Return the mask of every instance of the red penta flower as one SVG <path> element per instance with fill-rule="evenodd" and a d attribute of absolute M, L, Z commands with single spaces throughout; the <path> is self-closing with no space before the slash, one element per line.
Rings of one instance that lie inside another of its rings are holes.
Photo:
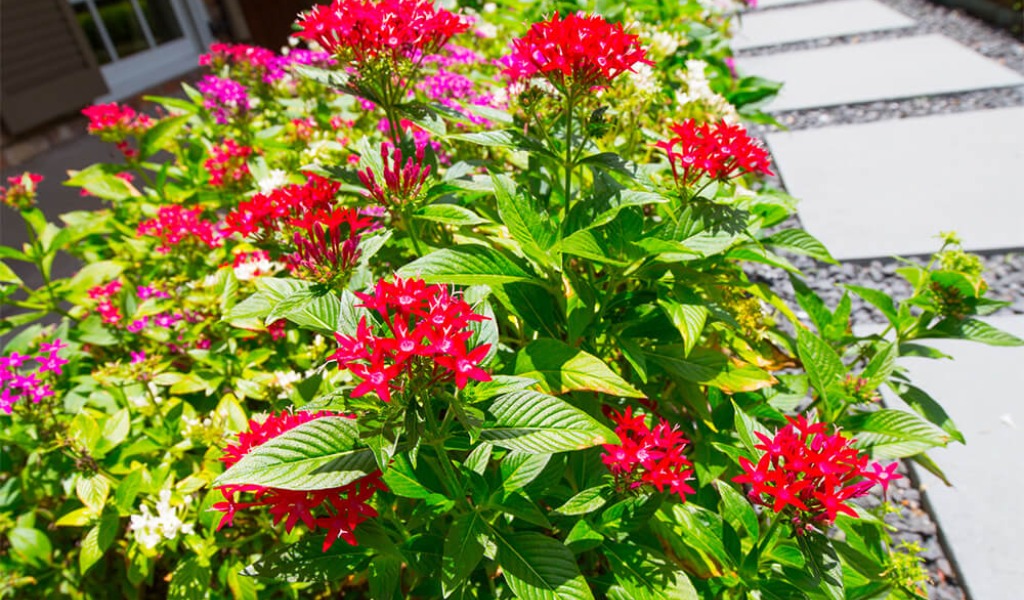
<path fill-rule="evenodd" d="M 139 136 L 154 124 L 148 115 L 138 113 L 129 106 L 121 106 L 116 103 L 106 104 L 89 106 L 80 112 L 89 119 L 88 129 L 89 133 L 97 135 L 105 141 L 116 142 L 121 141 L 131 135 Z"/>
<path fill-rule="evenodd" d="M 763 452 L 756 464 L 745 458 L 739 459 L 744 474 L 733 478 L 733 482 L 750 485 L 748 497 L 755 503 L 769 508 L 777 513 L 786 511 L 800 534 L 818 524 L 825 527 L 832 525 L 839 512 L 856 518 L 857 512 L 847 504 L 847 500 L 865 495 L 877 483 L 886 490 L 889 482 L 901 476 L 894 473 L 897 463 L 884 467 L 878 463 L 868 464 L 868 457 L 852 446 L 853 440 L 839 434 L 829 434 L 825 423 L 810 423 L 802 416 L 789 419 L 789 423 L 772 437 L 755 432 L 761 443 L 754 447 Z"/>
<path fill-rule="evenodd" d="M 741 176 L 745 173 L 757 173 L 772 175 L 767 151 L 748 135 L 741 125 L 729 125 L 724 122 L 699 124 L 690 118 L 681 124 L 671 125 L 671 131 L 676 135 L 666 141 L 656 142 L 655 146 L 667 154 L 676 183 L 680 187 L 693 185 L 703 176 L 722 181 Z"/>
<path fill-rule="evenodd" d="M 227 139 L 222 144 L 211 146 L 210 157 L 203 163 L 210 176 L 209 181 L 212 186 L 224 188 L 236 186 L 251 175 L 246 161 L 253 151 L 251 147 L 241 146 L 233 140 Z"/>
<path fill-rule="evenodd" d="M 627 407 L 623 414 L 609 409 L 606 413 L 616 425 L 615 431 L 622 443 L 604 445 L 602 460 L 615 477 L 616 485 L 622 491 L 638 489 L 647 486 L 678 495 L 681 500 L 685 500 L 685 495 L 695 493 L 687 482 L 693 475 L 692 464 L 682 452 L 688 443 L 678 428 L 661 419 L 653 429 L 647 426 L 645 415 L 634 415 L 631 407 Z"/>
<path fill-rule="evenodd" d="M 437 8 L 431 0 L 336 0 L 329 5 L 317 5 L 299 17 L 297 37 L 315 42 L 328 51 L 358 68 L 380 58 L 388 59 L 394 64 L 403 60 L 416 59 L 425 54 L 436 54 L 454 35 L 466 31 L 470 25 L 470 21 L 447 10 Z"/>
<path fill-rule="evenodd" d="M 544 77 L 561 92 L 571 94 L 598 86 L 607 86 L 615 78 L 640 63 L 654 64 L 645 58 L 646 52 L 640 45 L 639 37 L 625 32 L 621 24 L 612 24 L 600 16 L 581 13 L 570 14 L 561 19 L 556 11 L 551 19 L 533 25 L 526 35 L 513 41 L 511 54 L 502 59 L 505 75 L 513 84 L 538 76 Z"/>
<path fill-rule="evenodd" d="M 201 218 L 202 209 L 198 207 L 187 209 L 179 205 L 161 206 L 156 217 L 142 222 L 138 225 L 137 235 L 155 237 L 161 242 L 156 251 L 166 254 L 170 252 L 172 247 L 184 243 L 200 244 L 210 248 L 218 247 L 221 243 L 221 234 L 216 228 L 214 223 Z"/>
<path fill-rule="evenodd" d="M 296 229 L 293 240 L 297 251 L 284 257 L 290 270 L 306 279 L 327 283 L 343 277 L 356 265 L 360 257 L 359 246 L 363 232 L 378 224 L 374 219 L 364 216 L 356 208 L 340 208 L 330 211 L 316 210 L 290 222 Z"/>
<path fill-rule="evenodd" d="M 225 501 L 214 504 L 212 509 L 224 513 L 217 530 L 232 524 L 237 511 L 255 507 L 267 507 L 275 525 L 284 522 L 285 530 L 289 532 L 301 521 L 310 531 L 325 530 L 326 535 L 323 547 L 324 552 L 337 540 L 341 539 L 352 545 L 356 545 L 354 530 L 362 522 L 377 515 L 376 511 L 369 503 L 376 491 L 387 489 L 382 480 L 380 471 L 376 471 L 344 486 L 314 491 L 287 490 L 256 485 L 229 485 L 216 488 L 225 496 Z M 315 413 L 308 412 L 271 414 L 262 422 L 250 420 L 249 431 L 239 434 L 237 443 L 228 445 L 221 460 L 226 467 L 234 465 L 255 448 L 280 435 L 304 423 L 326 417 L 355 418 L 347 415 L 324 411 Z M 242 501 L 242 495 L 252 496 L 250 501 Z"/>
<path fill-rule="evenodd" d="M 421 280 L 396 278 L 394 282 L 380 280 L 372 294 L 357 293 L 364 307 L 378 313 L 382 322 L 371 324 L 366 317 L 362 318 L 354 336 L 335 334 L 339 348 L 330 358 L 338 363 L 339 368 L 348 370 L 361 380 L 350 395 L 357 397 L 373 392 L 384 402 L 390 402 L 393 391 L 407 388 L 422 390 L 441 383 L 453 381 L 458 389 L 463 389 L 470 379 L 488 382 L 492 377 L 480 366 L 490 349 L 490 344 L 482 344 L 471 349 L 468 344 L 475 334 L 469 324 L 486 318 L 474 312 L 469 304 L 443 286 L 427 284 Z"/>
<path fill-rule="evenodd" d="M 24 210 L 35 206 L 38 184 L 42 182 L 43 176 L 38 174 L 26 172 L 21 175 L 8 177 L 8 187 L 0 187 L 0 204 L 4 204 L 17 210 Z"/>
<path fill-rule="evenodd" d="M 417 200 L 430 173 L 430 165 L 423 165 L 425 146 L 417 145 L 415 157 L 409 157 L 403 165 L 403 155 L 400 148 L 395 148 L 390 158 L 387 146 L 382 144 L 381 157 L 383 164 L 383 181 L 379 181 L 370 167 L 358 173 L 360 180 L 366 188 L 366 195 L 380 206 L 387 208 L 400 208 Z"/>
<path fill-rule="evenodd" d="M 242 202 L 226 216 L 223 231 L 228 235 L 235 233 L 245 236 L 254 234 L 269 235 L 295 219 L 307 214 L 331 209 L 335 203 L 341 184 L 316 175 L 309 175 L 305 184 L 291 184 L 275 190 L 268 194 L 257 194 L 250 200 Z"/>

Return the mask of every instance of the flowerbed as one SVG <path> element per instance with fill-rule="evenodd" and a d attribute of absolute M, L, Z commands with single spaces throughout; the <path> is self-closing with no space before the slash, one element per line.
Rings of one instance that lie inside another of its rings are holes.
<path fill-rule="evenodd" d="M 51 224 L 35 206 L 37 175 L 12 178 L 2 200 L 24 218 L 31 243 L 0 249 L 4 302 L 20 311 L 2 322 L 10 338 L 1 357 L 0 593 L 13 596 L 229 598 L 320 596 L 504 598 L 861 598 L 922 596 L 920 559 L 893 544 L 880 515 L 853 502 L 897 479 L 895 459 L 908 459 L 942 476 L 925 451 L 963 438 L 938 404 L 904 377 L 899 356 L 942 357 L 924 341 L 952 337 L 999 345 L 1022 343 L 978 319 L 1003 304 L 986 298 L 980 263 L 949 237 L 930 265 L 900 269 L 916 292 L 901 303 L 876 290 L 847 286 L 890 321 L 880 335 L 851 332 L 849 294 L 831 308 L 807 288 L 785 252 L 835 262 L 812 235 L 781 226 L 794 213 L 794 199 L 763 185 L 771 161 L 739 121 L 770 121 L 753 106 L 778 86 L 733 74 L 727 40 L 729 7 L 603 5 L 604 16 L 508 4 L 454 12 L 417 0 L 339 0 L 299 16 L 295 36 L 311 44 L 281 54 L 249 46 L 217 45 L 200 62 L 211 70 L 184 99 L 152 98 L 158 117 L 113 104 L 86 109 L 91 132 L 121 149 L 124 163 L 90 165 L 65 182 L 109 203 L 101 212 L 70 212 Z M 744 263 L 761 263 L 790 272 L 800 306 L 793 307 L 743 273 Z M 50 277 L 59 251 L 81 258 L 85 267 L 68 280 Z M 44 284 L 33 290 L 7 264 L 35 265 Z M 879 406 L 883 388 L 902 398 L 910 411 Z"/>

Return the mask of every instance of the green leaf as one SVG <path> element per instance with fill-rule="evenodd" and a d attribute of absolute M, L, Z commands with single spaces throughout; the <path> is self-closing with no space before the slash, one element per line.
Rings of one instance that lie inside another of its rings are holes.
<path fill-rule="evenodd" d="M 666 558 L 648 549 L 629 543 L 609 543 L 604 544 L 602 550 L 607 558 L 615 579 L 630 600 L 698 600 L 698 593 L 685 573 L 669 564 Z"/>
<path fill-rule="evenodd" d="M 814 576 L 820 583 L 819 591 L 823 592 L 831 600 L 845 600 L 843 573 L 842 565 L 836 552 L 829 539 L 821 534 L 813 531 L 801 536 L 797 536 L 797 540 L 806 562 L 811 568 Z"/>
<path fill-rule="evenodd" d="M 100 560 L 117 536 L 120 521 L 116 512 L 105 512 L 101 518 L 99 523 L 92 528 L 82 540 L 79 558 L 79 567 L 80 573 L 85 574 L 94 564 Z"/>
<path fill-rule="evenodd" d="M 961 443 L 966 443 L 963 435 L 955 425 L 953 421 L 940 404 L 924 391 L 912 385 L 903 385 L 892 388 L 909 407 L 928 421 L 938 426 L 949 434 L 951 438 Z"/>
<path fill-rule="evenodd" d="M 739 367 L 731 363 L 728 357 L 715 350 L 696 348 L 687 356 L 683 357 L 684 349 L 681 345 L 665 345 L 643 353 L 646 357 L 659 365 L 673 376 L 688 381 L 717 388 L 729 393 L 759 390 L 773 385 L 777 381 L 770 373 L 750 365 Z"/>
<path fill-rule="evenodd" d="M 548 253 L 557 240 L 557 233 L 551 222 L 534 203 L 530 196 L 518 193 L 515 181 L 507 175 L 491 173 L 491 177 L 494 185 L 498 209 L 503 222 L 508 228 L 511 235 L 520 245 L 525 255 L 542 265 L 551 266 L 558 257 Z"/>
<path fill-rule="evenodd" d="M 705 306 L 694 304 L 683 304 L 667 298 L 659 298 L 658 303 L 672 322 L 683 338 L 684 356 L 689 355 L 699 339 L 705 325 L 709 310 Z"/>
<path fill-rule="evenodd" d="M 525 532 L 506 534 L 495 531 L 493 536 L 498 546 L 497 559 L 501 566 L 506 580 L 515 595 L 525 600 L 588 600 L 594 597 L 578 568 L 572 552 L 561 542 L 536 532 Z"/>
<path fill-rule="evenodd" d="M 368 569 L 368 576 L 370 592 L 370 597 L 374 600 L 392 600 L 398 591 L 401 582 L 402 558 L 394 553 L 376 555 L 370 562 Z"/>
<path fill-rule="evenodd" d="M 255 448 L 215 480 L 213 486 L 253 484 L 292 490 L 314 490 L 338 487 L 348 484 L 376 470 L 376 462 L 370 450 L 353 448 L 360 434 L 354 420 L 343 417 L 323 417 L 303 424 L 282 434 Z"/>
<path fill-rule="evenodd" d="M 684 546 L 676 550 L 684 556 L 689 553 L 685 548 L 695 550 L 708 559 L 717 569 L 731 564 L 730 556 L 723 543 L 723 520 L 719 514 L 692 503 L 666 505 L 656 514 L 656 522 L 668 527 L 676 533 L 669 541 L 673 548 L 680 544 Z"/>
<path fill-rule="evenodd" d="M 961 320 L 950 318 L 923 332 L 918 338 L 947 338 L 960 339 L 982 343 L 993 346 L 1014 347 L 1024 345 L 1024 340 L 1010 333 L 999 329 L 985 322 L 970 318 Z"/>
<path fill-rule="evenodd" d="M 52 544 L 44 532 L 31 527 L 14 527 L 7 532 L 8 539 L 12 556 L 20 562 L 38 566 L 52 563 Z"/>
<path fill-rule="evenodd" d="M 114 504 L 117 509 L 123 513 L 130 513 L 134 505 L 134 502 L 141 488 L 143 477 L 143 469 L 140 468 L 130 471 L 118 484 L 114 496 Z"/>
<path fill-rule="evenodd" d="M 168 600 L 202 600 L 210 597 L 211 588 L 210 581 L 212 572 L 210 566 L 200 561 L 199 557 L 193 556 L 179 562 L 171 577 L 167 593 Z"/>
<path fill-rule="evenodd" d="M 21 284 L 23 280 L 6 264 L 0 261 L 0 283 L 6 283 Z"/>
<path fill-rule="evenodd" d="M 616 396 L 635 398 L 645 398 L 644 394 L 632 386 L 612 370 L 600 359 L 581 350 L 554 339 L 544 338 L 530 343 L 517 354 L 515 365 L 515 375 L 537 379 L 544 390 L 556 394 L 572 391 L 594 391 Z"/>
<path fill-rule="evenodd" d="M 396 495 L 408 498 L 424 499 L 442 495 L 430 489 L 420 482 L 406 454 L 398 454 L 394 458 L 383 478 L 390 491 Z"/>
<path fill-rule="evenodd" d="M 813 236 L 801 229 L 788 229 L 773 234 L 765 239 L 761 240 L 763 244 L 789 250 L 793 252 L 806 255 L 817 260 L 831 264 L 838 264 L 823 244 Z"/>
<path fill-rule="evenodd" d="M 98 515 L 102 511 L 110 490 L 110 485 L 107 479 L 102 475 L 97 473 L 87 476 L 80 476 L 76 484 L 76 494 L 79 499 L 84 505 Z"/>
<path fill-rule="evenodd" d="M 452 522 L 444 544 L 442 563 L 442 588 L 445 599 L 451 595 L 474 570 L 482 558 L 484 551 L 483 541 L 486 541 L 486 525 L 484 520 L 478 512 L 474 511 L 461 515 Z"/>
<path fill-rule="evenodd" d="M 556 509 L 551 511 L 551 515 L 562 516 L 573 516 L 587 514 L 600 508 L 606 504 L 607 500 L 608 486 L 602 485 L 583 490 L 572 497 Z"/>
<path fill-rule="evenodd" d="M 299 294 L 297 303 L 280 315 L 276 306 L 268 318 L 285 318 L 299 326 L 324 333 L 332 334 L 339 331 L 339 325 L 342 321 L 342 315 L 343 309 L 342 300 L 332 293 L 321 294 L 311 297 Z M 278 307 L 289 301 L 290 297 L 285 299 Z"/>
<path fill-rule="evenodd" d="M 894 342 L 882 344 L 870 361 L 861 375 L 867 382 L 868 389 L 875 389 L 887 380 L 895 368 L 897 360 L 899 356 L 899 345 Z"/>
<path fill-rule="evenodd" d="M 897 311 L 892 298 L 887 294 L 879 290 L 855 285 L 845 285 L 846 289 L 850 290 L 877 308 L 886 318 L 890 323 L 894 323 L 898 320 Z"/>
<path fill-rule="evenodd" d="M 466 245 L 438 250 L 407 264 L 398 270 L 397 275 L 401 277 L 419 277 L 429 283 L 444 283 L 462 285 L 492 285 L 520 281 L 531 281 L 535 278 L 527 269 L 502 252 L 489 247 L 474 245 Z"/>
<path fill-rule="evenodd" d="M 131 184 L 115 175 L 122 171 L 122 167 L 115 165 L 108 165 L 97 163 L 73 174 L 63 185 L 84 188 L 88 193 L 101 199 L 114 201 L 123 200 L 130 197 L 137 197 L 141 195 Z"/>
<path fill-rule="evenodd" d="M 480 438 L 502 447 L 529 453 L 544 454 L 577 450 L 607 443 L 617 443 L 617 438 L 613 432 L 590 416 L 559 398 L 530 390 L 523 390 L 501 396 L 493 401 L 488 410 L 495 418 L 494 422 L 486 425 L 480 432 Z"/>
<path fill-rule="evenodd" d="M 297 543 L 269 549 L 260 560 L 244 569 L 243 575 L 268 579 L 291 582 L 309 582 L 338 581 L 365 569 L 370 557 L 370 549 L 336 541 L 327 551 L 323 549 L 323 540 L 307 536 Z"/>
<path fill-rule="evenodd" d="M 742 527 L 752 539 L 757 540 L 761 534 L 757 515 L 749 500 L 727 483 L 719 481 L 716 486 L 722 501 L 722 509 L 721 513 L 725 520 L 737 530 Z"/>
<path fill-rule="evenodd" d="M 190 119 L 192 115 L 182 115 L 179 116 L 162 119 L 150 128 L 141 136 L 139 144 L 140 151 L 140 155 L 143 159 L 147 159 L 160 150 L 165 149 L 170 141 L 174 140 L 176 136 L 181 129 Z"/>
<path fill-rule="evenodd" d="M 332 88 L 350 90 L 350 79 L 347 73 L 342 70 L 329 70 L 308 65 L 294 64 L 291 67 L 294 72 L 302 77 Z"/>
<path fill-rule="evenodd" d="M 882 409 L 875 412 L 853 415 L 840 422 L 843 427 L 856 435 L 858 447 L 870 449 L 876 458 L 901 458 L 917 454 L 932 447 L 945 446 L 950 440 L 950 435 L 941 429 L 914 414 L 894 409 Z"/>
<path fill-rule="evenodd" d="M 455 204 L 439 203 L 425 206 L 417 210 L 412 216 L 417 219 L 459 226 L 471 226 L 489 223 L 489 221 L 481 217 L 476 213 L 469 209 Z"/>
<path fill-rule="evenodd" d="M 823 399 L 828 402 L 827 388 L 838 380 L 847 371 L 836 351 L 817 335 L 804 328 L 800 328 L 797 337 L 797 353 L 813 385 Z"/>
<path fill-rule="evenodd" d="M 472 450 L 462 462 L 463 467 L 480 475 L 484 474 L 489 463 L 493 449 L 493 445 L 489 443 L 480 443 L 477 447 Z"/>
<path fill-rule="evenodd" d="M 519 490 L 529 484 L 541 474 L 551 458 L 551 454 L 538 454 L 519 451 L 514 451 L 507 454 L 501 461 L 500 470 L 503 489 L 508 492 Z"/>

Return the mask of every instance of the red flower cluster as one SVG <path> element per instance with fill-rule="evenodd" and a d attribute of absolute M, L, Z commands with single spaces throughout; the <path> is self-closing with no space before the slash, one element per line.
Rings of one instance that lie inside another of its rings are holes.
<path fill-rule="evenodd" d="M 452 295 L 447 288 L 437 285 L 428 285 L 421 279 L 395 279 L 393 284 L 380 279 L 373 294 L 356 293 L 364 307 L 377 312 L 382 318 L 387 331 L 383 336 L 376 335 L 363 316 L 355 336 L 335 334 L 340 349 L 329 358 L 338 362 L 339 368 L 348 370 L 361 380 L 352 393 L 351 397 L 359 397 L 373 391 L 383 402 L 390 402 L 392 390 L 401 390 L 407 382 L 417 389 L 424 389 L 441 382 L 454 380 L 456 387 L 463 389 L 469 380 L 488 381 L 492 378 L 480 365 L 490 349 L 490 344 L 483 344 L 469 350 L 466 344 L 474 334 L 469 324 L 486 318 L 473 312 L 472 307 L 460 297 Z"/>
<path fill-rule="evenodd" d="M 654 145 L 665 152 L 668 156 L 677 185 L 686 186 L 694 184 L 703 175 L 723 181 L 751 172 L 772 175 L 767 151 L 748 135 L 741 125 L 729 125 L 723 122 L 699 125 L 691 119 L 679 124 L 672 125 L 671 129 L 675 136 L 666 141 L 658 142 Z"/>
<path fill-rule="evenodd" d="M 143 221 L 137 227 L 137 236 L 150 236 L 158 238 L 161 243 L 157 248 L 158 253 L 170 253 L 171 247 L 183 243 L 195 242 L 200 243 L 210 248 L 218 247 L 221 243 L 221 235 L 213 222 L 203 220 L 200 216 L 203 209 L 196 207 L 187 209 L 179 205 L 162 206 L 158 212 L 157 217 Z"/>
<path fill-rule="evenodd" d="M 147 115 L 138 113 L 129 106 L 119 106 L 116 102 L 102 105 L 93 105 L 80 111 L 89 119 L 88 132 L 97 135 L 103 141 L 115 143 L 117 148 L 130 160 L 137 157 L 138 151 L 130 148 L 127 139 L 131 136 L 139 137 L 153 125 L 153 120 Z"/>
<path fill-rule="evenodd" d="M 694 489 L 687 484 L 693 473 L 692 464 L 682 452 L 688 442 L 677 428 L 663 419 L 652 429 L 647 426 L 644 415 L 633 415 L 631 406 L 623 413 L 606 409 L 606 415 L 616 423 L 615 431 L 622 444 L 607 444 L 603 446 L 605 453 L 601 456 L 604 463 L 615 477 L 620 490 L 633 490 L 649 484 L 662 493 L 667 488 L 670 494 L 678 494 L 681 500 L 685 500 L 685 494 L 694 494 Z"/>
<path fill-rule="evenodd" d="M 297 228 L 293 238 L 297 251 L 285 257 L 289 270 L 294 273 L 299 273 L 303 278 L 326 283 L 346 275 L 356 264 L 360 256 L 359 247 L 362 231 L 371 229 L 377 224 L 376 220 L 362 215 L 356 208 L 337 208 L 331 211 L 319 210 L 308 213 L 301 218 L 292 220 L 291 224 Z"/>
<path fill-rule="evenodd" d="M 389 159 L 387 146 L 381 147 L 381 157 L 383 164 L 383 182 L 378 182 L 372 170 L 368 168 L 358 173 L 359 179 L 367 189 L 366 195 L 378 204 L 386 208 L 399 207 L 412 203 L 418 198 L 430 174 L 431 169 L 429 165 L 423 165 L 425 147 L 418 144 L 415 157 L 408 158 L 403 166 L 401 149 L 397 148 L 393 149 L 393 160 Z"/>
<path fill-rule="evenodd" d="M 436 8 L 432 0 L 335 0 L 331 5 L 316 5 L 307 13 L 300 15 L 298 37 L 314 42 L 358 67 L 381 57 L 396 63 L 404 59 L 414 59 L 425 54 L 437 53 L 454 35 L 466 31 L 471 24 L 468 20 L 447 10 Z"/>
<path fill-rule="evenodd" d="M 118 280 L 113 280 L 106 284 L 96 286 L 88 290 L 88 294 L 90 299 L 98 301 L 97 310 L 105 324 L 119 324 L 122 318 L 122 315 L 118 306 L 114 304 L 114 297 L 119 293 L 122 288 L 122 283 Z"/>
<path fill-rule="evenodd" d="M 0 204 L 4 204 L 17 210 L 23 210 L 31 208 L 35 205 L 38 184 L 42 182 L 43 176 L 33 173 L 26 172 L 21 175 L 8 177 L 8 181 L 9 187 L 5 188 L 0 185 Z"/>
<path fill-rule="evenodd" d="M 845 503 L 849 499 L 863 496 L 877 483 L 887 490 L 889 481 L 900 478 L 894 471 L 897 463 L 884 467 L 877 463 L 868 464 L 868 458 L 851 445 L 852 440 L 839 434 L 829 435 L 825 423 L 810 423 L 801 415 L 797 419 L 789 418 L 789 423 L 772 437 L 756 432 L 761 442 L 756 448 L 765 452 L 756 465 L 745 458 L 739 459 L 745 474 L 732 479 L 737 483 L 750 484 L 749 498 L 755 503 L 768 507 L 777 513 L 789 508 L 799 532 L 818 524 L 830 526 L 840 512 L 856 518 L 857 513 Z"/>
<path fill-rule="evenodd" d="M 362 522 L 377 515 L 377 511 L 367 503 L 376 491 L 387 489 L 381 479 L 381 473 L 377 471 L 342 487 L 311 491 L 288 490 L 257 485 L 230 485 L 218 487 L 226 501 L 214 504 L 212 509 L 224 513 L 217 530 L 232 524 L 236 511 L 257 506 L 268 506 L 275 525 L 284 521 L 289 533 L 300 520 L 311 532 L 322 528 L 327 533 L 323 547 L 324 552 L 339 538 L 352 545 L 356 545 L 354 530 Z M 353 417 L 325 411 L 316 413 L 304 412 L 292 414 L 283 411 L 278 414 L 271 413 L 262 423 L 250 419 L 250 430 L 239 434 L 238 443 L 227 446 L 221 460 L 226 467 L 231 467 L 258 446 L 304 423 L 325 417 Z M 253 494 L 253 501 L 243 502 L 237 497 L 243 493 Z"/>
<path fill-rule="evenodd" d="M 333 205 L 341 184 L 316 175 L 309 175 L 306 184 L 291 184 L 275 190 L 268 194 L 257 194 L 250 200 L 241 202 L 238 207 L 226 216 L 224 230 L 225 234 L 237 233 L 243 236 L 259 233 L 267 234 L 280 229 L 281 225 L 289 219 L 318 211 L 329 210 Z"/>
<path fill-rule="evenodd" d="M 593 87 L 609 85 L 614 78 L 631 69 L 638 63 L 654 64 L 648 60 L 637 35 L 626 34 L 621 24 L 609 24 L 602 16 L 580 13 L 570 14 L 561 19 L 557 12 L 550 20 L 534 24 L 525 36 L 513 41 L 512 53 L 502 60 L 506 77 L 514 83 L 540 75 L 565 94 L 588 90 Z"/>
<path fill-rule="evenodd" d="M 210 184 L 215 187 L 230 187 L 240 183 L 251 174 L 245 160 L 254 152 L 252 148 L 238 145 L 234 140 L 227 139 L 221 144 L 212 146 L 210 150 L 210 157 L 203 163 L 210 175 Z"/>

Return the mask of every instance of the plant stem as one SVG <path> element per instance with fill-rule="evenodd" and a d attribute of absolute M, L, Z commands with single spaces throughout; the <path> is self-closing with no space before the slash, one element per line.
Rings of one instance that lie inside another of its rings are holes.
<path fill-rule="evenodd" d="M 568 220 L 571 201 L 571 184 L 573 167 L 572 146 L 572 136 L 573 114 L 575 100 L 574 93 L 567 93 L 566 116 L 565 145 L 565 158 L 563 167 L 565 172 L 565 212 L 563 220 L 563 234 Z"/>
<path fill-rule="evenodd" d="M 423 403 L 423 407 L 426 417 L 426 421 L 428 436 L 428 444 L 433 447 L 437 456 L 445 479 L 444 483 L 450 496 L 463 508 L 468 508 L 465 496 L 450 458 L 445 448 L 445 439 L 437 420 L 428 397 Z"/>

